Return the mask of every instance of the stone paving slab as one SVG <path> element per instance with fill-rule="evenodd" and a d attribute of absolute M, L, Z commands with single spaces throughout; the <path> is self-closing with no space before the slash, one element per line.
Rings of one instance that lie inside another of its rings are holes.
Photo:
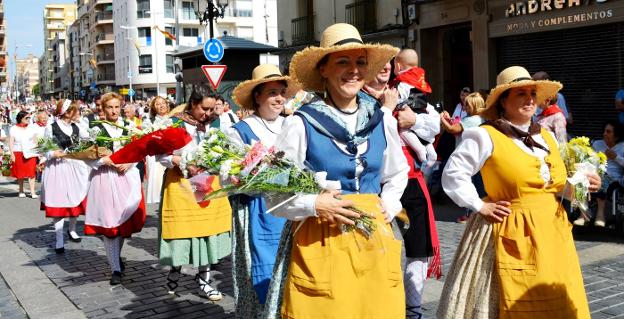
<path fill-rule="evenodd" d="M 0 318 L 17 319 L 28 318 L 25 311 L 21 305 L 20 305 L 15 296 L 7 285 L 1 274 L 0 276 Z"/>

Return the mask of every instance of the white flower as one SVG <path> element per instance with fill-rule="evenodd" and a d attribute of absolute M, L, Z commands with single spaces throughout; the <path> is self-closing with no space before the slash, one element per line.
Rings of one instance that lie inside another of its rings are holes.
<path fill-rule="evenodd" d="M 207 143 L 210 144 L 214 143 L 218 137 L 217 134 L 210 134 L 209 138 L 207 139 Z"/>
<path fill-rule="evenodd" d="M 229 173 L 231 169 L 233 161 L 234 160 L 227 160 L 221 164 L 220 170 L 220 174 L 223 180 L 229 178 Z"/>

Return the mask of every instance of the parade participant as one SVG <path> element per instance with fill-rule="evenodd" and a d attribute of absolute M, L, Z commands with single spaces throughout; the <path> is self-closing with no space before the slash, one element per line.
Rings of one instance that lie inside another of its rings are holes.
<path fill-rule="evenodd" d="M 283 318 L 405 318 L 405 303 L 400 264 L 401 242 L 395 239 L 390 227 L 377 219 L 377 229 L 369 240 L 358 232 L 341 232 L 339 224 L 352 225 L 359 215 L 347 208 L 355 204 L 351 201 L 339 198 L 340 194 L 358 194 L 359 205 L 368 203 L 383 208 L 386 223 L 390 222 L 401 209 L 400 198 L 406 185 L 408 168 L 402 155 L 396 120 L 388 110 L 383 110 L 377 101 L 361 91 L 366 81 L 371 81 L 398 50 L 390 45 L 364 44 L 357 29 L 352 25 L 340 23 L 328 27 L 323 33 L 319 47 L 309 47 L 295 54 L 290 65 L 290 73 L 294 80 L 300 82 L 304 90 L 320 92 L 314 99 L 297 110 L 294 116 L 288 117 L 275 146 L 301 167 L 307 167 L 316 172 L 326 172 L 334 190 L 318 195 L 302 195 L 272 213 L 297 222 L 282 235 L 275 276 L 270 287 L 265 309 L 276 309 L 278 296 L 283 295 L 281 313 Z M 279 286 L 283 286 L 283 294 L 277 293 Z M 286 263 L 287 271 L 279 271 Z"/>
<path fill-rule="evenodd" d="M 164 166 L 157 161 L 154 156 L 146 156 L 147 169 L 146 203 L 150 204 L 153 203 L 159 203 L 161 194 L 162 184 L 165 168 Z M 149 120 L 151 127 L 160 127 L 169 126 L 173 124 L 168 115 L 169 111 L 169 105 L 165 98 L 158 96 L 150 102 Z"/>
<path fill-rule="evenodd" d="M 591 196 L 597 199 L 597 207 L 594 226 L 601 227 L 605 227 L 606 223 L 605 215 L 606 201 L 608 198 L 612 198 L 613 192 L 622 186 L 624 174 L 624 129 L 618 120 L 608 120 L 603 127 L 603 139 L 594 141 L 591 147 L 597 152 L 603 152 L 607 158 L 607 166 L 606 173 L 602 177 L 602 184 L 600 190 Z M 586 221 L 583 213 L 574 221 L 574 225 L 583 226 Z"/>
<path fill-rule="evenodd" d="M 399 93 L 399 103 L 405 102 L 412 94 L 412 98 L 418 96 L 422 106 L 418 111 L 420 115 L 420 121 L 416 121 L 412 127 L 401 128 L 399 132 L 402 139 L 403 143 L 409 146 L 415 154 L 420 164 L 429 167 L 433 166 L 438 157 L 433 144 L 436 136 L 440 131 L 440 116 L 433 106 L 425 101 L 424 97 L 432 92 L 431 88 L 425 79 L 425 70 L 419 67 L 419 60 L 416 51 L 412 49 L 402 49 L 395 58 L 395 73 L 396 77 L 391 85 L 392 87 L 396 87 Z"/>
<path fill-rule="evenodd" d="M 114 164 L 108 156 L 99 160 L 93 161 L 91 165 L 95 171 L 90 176 L 85 223 L 85 235 L 103 235 L 103 240 L 112 274 L 111 273 L 110 285 L 116 285 L 121 283 L 121 277 L 125 267 L 121 259 L 121 252 L 125 238 L 129 238 L 132 234 L 141 231 L 146 218 L 146 213 L 139 172 L 134 163 L 128 164 Z M 122 125 L 123 123 L 120 117 L 122 96 L 116 93 L 107 93 L 102 96 L 101 103 L 104 116 L 104 120 Z M 119 138 L 129 133 L 124 129 L 105 123 L 96 124 L 106 137 Z M 108 143 L 107 147 L 112 151 L 118 150 L 122 146 L 119 141 Z"/>
<path fill-rule="evenodd" d="M 266 213 L 267 207 L 264 198 L 240 195 L 230 197 L 233 213 L 233 271 L 235 283 L 236 314 L 242 318 L 255 318 L 261 313 L 271 278 L 279 241 L 285 220 Z M 226 135 L 242 144 L 251 145 L 258 141 L 267 147 L 272 147 L 281 131 L 284 118 L 280 116 L 287 98 L 295 94 L 299 87 L 287 76 L 282 76 L 278 67 L 271 64 L 261 64 L 252 71 L 252 79 L 241 83 L 233 90 L 234 101 L 243 108 L 252 109 L 256 112 L 225 131 Z"/>
<path fill-rule="evenodd" d="M 531 120 L 538 104 L 555 95 L 563 86 L 557 82 L 532 80 L 527 70 L 517 65 L 504 70 L 498 75 L 496 87 L 492 89 L 486 101 L 486 109 L 481 113 L 488 121 L 481 126 L 464 131 L 461 142 L 446 164 L 442 181 L 445 192 L 460 206 L 479 212 L 470 218 L 447 277 L 438 310 L 438 318 L 590 318 L 579 262 L 566 212 L 558 197 L 570 197 L 573 188 L 566 184 L 566 170 L 553 135 Z M 470 178 L 480 170 L 488 197 L 481 200 Z M 590 183 L 589 190 L 595 192 L 600 186 L 600 177 L 596 174 L 586 174 Z"/>
<path fill-rule="evenodd" d="M 401 198 L 401 202 L 406 212 L 409 222 L 405 225 L 407 229 L 403 234 L 406 251 L 407 262 L 404 273 L 404 280 L 406 300 L 406 318 L 420 318 L 422 314 L 421 306 L 425 280 L 429 276 L 439 278 L 441 274 L 441 263 L 439 241 L 436 228 L 433 208 L 425 180 L 419 165 L 416 165 L 417 155 L 412 147 L 413 143 L 405 143 L 406 139 L 418 138 L 417 134 L 410 130 L 414 123 L 410 122 L 402 124 L 408 129 L 400 134 L 402 142 L 403 153 L 410 168 L 408 175 L 408 184 Z M 387 84 L 389 80 L 391 66 L 388 62 L 375 79 L 367 83 L 363 90 L 379 100 L 387 108 L 391 111 L 395 111 L 398 97 L 397 90 L 388 89 Z M 414 114 L 408 107 L 396 112 L 397 117 L 407 114 Z M 439 124 L 428 122 L 430 126 L 426 128 L 433 132 L 439 131 Z M 416 121 L 426 122 L 427 113 L 416 114 Z"/>
<path fill-rule="evenodd" d="M 537 117 L 537 123 L 541 125 L 541 126 L 554 134 L 556 139 L 560 143 L 567 143 L 567 128 L 566 130 L 567 123 L 566 118 L 563 112 L 557 104 L 557 100 L 556 96 L 555 96 L 539 104 L 537 108 L 541 109 L 541 113 Z"/>
<path fill-rule="evenodd" d="M 63 150 L 78 143 L 80 137 L 87 138 L 89 133 L 82 130 L 72 120 L 78 111 L 78 105 L 75 101 L 67 100 L 60 100 L 57 104 L 56 115 L 59 119 L 45 129 L 45 137 L 54 139 L 61 149 L 43 154 L 46 158 L 45 167 L 43 171 L 42 180 L 41 203 L 46 216 L 53 219 L 54 228 L 56 236 L 55 252 L 60 254 L 64 252 L 64 244 L 63 231 L 65 218 L 69 218 L 69 228 L 67 232 L 68 238 L 74 242 L 80 242 L 81 238 L 76 231 L 76 225 L 77 217 L 85 213 L 87 192 L 89 188 L 89 176 L 91 169 L 84 161 L 72 159 L 65 159 Z"/>
<path fill-rule="evenodd" d="M 161 219 L 161 229 L 159 241 L 159 256 L 161 265 L 170 266 L 171 270 L 167 278 L 170 292 L 174 292 L 177 287 L 177 283 L 182 265 L 191 264 L 198 268 L 197 280 L 199 284 L 199 295 L 213 301 L 222 300 L 223 294 L 209 284 L 210 272 L 211 265 L 230 254 L 231 250 L 230 232 L 231 228 L 231 208 L 226 197 L 208 201 L 197 202 L 188 179 L 184 178 L 181 170 L 186 170 L 185 164 L 181 162 L 184 151 L 194 149 L 204 138 L 207 125 L 217 117 L 214 113 L 216 100 L 214 95 L 203 95 L 194 90 L 183 112 L 171 116 L 173 122 L 184 121 L 180 127 L 184 127 L 192 139 L 183 149 L 175 151 L 173 155 L 161 155 L 156 157 L 159 162 L 167 168 L 164 179 L 160 209 Z M 218 177 L 210 184 L 214 189 L 218 188 Z"/>
<path fill-rule="evenodd" d="M 9 131 L 9 141 L 8 145 L 11 153 L 11 159 L 12 163 L 11 172 L 11 176 L 16 178 L 18 183 L 19 191 L 18 197 L 22 198 L 26 197 L 24 190 L 24 180 L 28 179 L 32 199 L 33 198 L 39 198 L 35 191 L 35 180 L 37 159 L 36 154 L 31 150 L 34 146 L 34 131 L 28 128 L 28 124 L 32 116 L 27 111 L 20 111 L 16 116 L 16 125 L 12 126 Z"/>

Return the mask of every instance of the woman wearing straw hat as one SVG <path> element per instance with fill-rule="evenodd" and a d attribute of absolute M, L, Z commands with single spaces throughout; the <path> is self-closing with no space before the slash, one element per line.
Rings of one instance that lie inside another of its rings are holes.
<path fill-rule="evenodd" d="M 255 318 L 261 313 L 271 278 L 279 241 L 285 220 L 268 214 L 265 201 L 262 197 L 254 197 L 243 195 L 230 197 L 230 201 L 233 211 L 233 273 L 235 280 L 235 297 L 237 304 L 236 313 L 239 318 Z M 233 99 L 241 108 L 255 110 L 253 114 L 225 130 L 226 134 L 234 140 L 250 145 L 258 141 L 267 147 L 274 146 L 277 136 L 281 133 L 284 120 L 279 114 L 283 112 L 285 102 L 298 91 L 298 85 L 287 76 L 282 76 L 278 67 L 271 64 L 261 64 L 252 71 L 252 79 L 239 84 L 233 91 Z"/>
<path fill-rule="evenodd" d="M 319 47 L 309 47 L 295 54 L 290 65 L 291 76 L 302 84 L 303 89 L 322 93 L 296 111 L 294 116 L 287 119 L 276 146 L 297 164 L 326 174 L 330 191 L 319 195 L 303 195 L 272 213 L 297 222 L 285 228 L 278 256 L 287 258 L 277 262 L 275 279 L 272 283 L 265 308 L 273 309 L 276 286 L 283 285 L 281 316 L 287 318 L 405 318 L 405 303 L 400 262 L 401 241 L 396 240 L 387 223 L 402 209 L 400 199 L 407 182 L 408 167 L 402 152 L 396 122 L 389 111 L 384 111 L 376 100 L 361 91 L 366 81 L 371 81 L 398 50 L 392 46 L 364 44 L 356 28 L 348 24 L 335 24 L 325 29 Z M 374 213 L 377 227 L 369 240 L 358 232 L 341 232 L 339 224 L 354 224 L 351 219 L 360 216 L 347 208 L 355 204 L 383 208 Z M 339 193 L 356 194 L 353 201 L 339 198 Z"/>
<path fill-rule="evenodd" d="M 531 120 L 538 104 L 555 95 L 563 86 L 557 82 L 532 80 L 527 70 L 516 65 L 502 71 L 497 78 L 497 86 L 491 91 L 482 114 L 488 121 L 480 127 L 463 131 L 462 141 L 450 158 L 444 172 L 442 182 L 446 193 L 460 206 L 479 212 L 471 217 L 447 277 L 438 311 L 438 318 L 589 318 L 589 311 L 580 268 L 569 223 L 560 198 L 569 195 L 570 186 L 566 186 L 566 170 L 553 135 Z M 480 199 L 470 178 L 480 170 L 488 197 Z M 591 192 L 600 187 L 600 178 L 595 174 L 588 174 Z"/>

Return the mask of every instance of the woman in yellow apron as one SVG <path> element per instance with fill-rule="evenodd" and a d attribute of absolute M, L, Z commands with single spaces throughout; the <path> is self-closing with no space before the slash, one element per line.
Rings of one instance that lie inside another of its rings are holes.
<path fill-rule="evenodd" d="M 182 120 L 182 124 L 193 140 L 180 150 L 174 152 L 174 155 L 159 155 L 156 159 L 167 168 L 164 179 L 160 211 L 161 215 L 161 223 L 159 249 L 160 264 L 172 267 L 168 277 L 168 287 L 172 293 L 176 288 L 182 265 L 191 264 L 198 268 L 199 295 L 214 301 L 222 300 L 222 293 L 209 285 L 210 266 L 231 253 L 230 231 L 231 227 L 231 210 L 227 197 L 204 202 L 197 202 L 193 193 L 191 185 L 182 173 L 180 165 L 183 150 L 194 149 L 204 137 L 207 123 L 212 119 L 216 100 L 213 96 L 201 95 L 194 90 L 184 111 L 173 115 L 171 120 L 175 123 Z M 219 188 L 218 178 L 211 178 L 210 182 L 213 189 Z"/>
<path fill-rule="evenodd" d="M 527 70 L 517 65 L 504 70 L 497 76 L 497 86 L 491 91 L 482 114 L 488 121 L 480 127 L 464 130 L 462 142 L 451 156 L 443 174 L 442 184 L 447 194 L 460 206 L 479 212 L 471 218 L 446 280 L 438 312 L 438 318 L 512 318 L 516 319 L 543 318 L 590 318 L 580 267 L 568 219 L 560 198 L 569 194 L 570 186 L 566 184 L 566 169 L 560 155 L 555 137 L 532 120 L 537 104 L 555 95 L 563 86 L 557 82 L 532 80 Z M 480 199 L 470 177 L 481 171 L 488 198 Z M 590 191 L 596 191 L 600 185 L 600 177 L 589 173 Z"/>
<path fill-rule="evenodd" d="M 356 28 L 348 24 L 334 24 L 324 31 L 320 47 L 310 47 L 294 55 L 290 67 L 291 76 L 301 84 L 304 90 L 321 93 L 297 110 L 293 116 L 287 118 L 275 148 L 285 151 L 288 157 L 298 164 L 326 176 L 328 189 L 338 189 L 319 195 L 302 195 L 273 212 L 296 222 L 287 225 L 282 238 L 284 244 L 278 256 L 287 258 L 278 262 L 265 307 L 265 314 L 280 308 L 282 318 L 405 318 L 405 303 L 400 262 L 401 241 L 395 239 L 388 223 L 401 209 L 400 199 L 407 182 L 408 167 L 401 149 L 396 122 L 389 111 L 384 111 L 374 99 L 360 91 L 365 83 L 373 78 L 398 50 L 392 46 L 364 44 Z M 353 205 L 375 215 L 377 228 L 369 240 L 358 231 L 342 232 L 339 224 L 353 224 L 349 217 L 359 216 L 346 208 Z M 281 307 L 277 306 L 279 293 L 275 286 L 281 286 L 283 301 Z"/>

